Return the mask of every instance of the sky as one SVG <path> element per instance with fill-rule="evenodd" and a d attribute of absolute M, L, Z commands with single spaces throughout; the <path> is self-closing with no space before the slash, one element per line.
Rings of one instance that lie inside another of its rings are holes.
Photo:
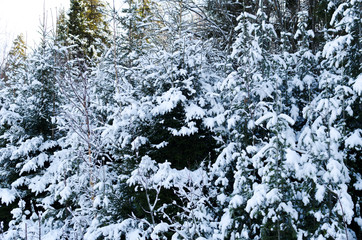
<path fill-rule="evenodd" d="M 33 47 L 40 38 L 39 29 L 40 31 L 40 24 L 43 20 L 43 16 L 44 2 L 48 29 L 51 29 L 55 23 L 56 11 L 62 8 L 69 9 L 69 0 L 0 0 L 0 39 L 1 43 L 0 48 L 4 48 L 4 45 L 11 45 L 12 40 L 22 32 L 26 38 L 27 43 L 29 47 Z"/>

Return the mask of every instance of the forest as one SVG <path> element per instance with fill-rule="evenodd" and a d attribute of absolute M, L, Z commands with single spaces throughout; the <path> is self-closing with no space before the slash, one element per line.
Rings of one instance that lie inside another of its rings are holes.
<path fill-rule="evenodd" d="M 22 34 L 16 37 L 9 52 L 0 66 L 0 240 L 101 240 L 155 240 L 159 239 L 226 240 L 355 240 L 362 239 L 362 156 L 362 111 L 361 107 L 362 81 L 362 0 L 115 0 L 124 4 L 120 9 L 102 0 L 71 0 L 69 10 L 58 11 L 56 29 L 48 29 L 45 23 L 40 24 L 41 42 L 33 49 L 28 49 Z"/>

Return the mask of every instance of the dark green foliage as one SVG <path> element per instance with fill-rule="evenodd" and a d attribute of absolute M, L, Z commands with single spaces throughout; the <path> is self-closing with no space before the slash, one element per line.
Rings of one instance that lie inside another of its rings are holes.
<path fill-rule="evenodd" d="M 73 54 L 73 58 L 91 58 L 100 56 L 105 47 L 109 46 L 108 42 L 109 34 L 108 26 L 104 12 L 105 7 L 101 0 L 93 0 L 89 1 L 81 0 L 71 0 L 70 7 L 66 24 L 66 41 L 68 45 L 73 45 L 77 46 Z M 62 37 L 64 34 L 64 17 L 61 17 L 59 24 L 59 30 Z"/>
<path fill-rule="evenodd" d="M 216 143 L 209 131 L 203 127 L 201 121 L 197 121 L 196 127 L 200 130 L 197 133 L 184 136 L 174 136 L 170 129 L 179 129 L 184 126 L 185 118 L 185 113 L 180 103 L 171 111 L 159 116 L 155 117 L 152 124 L 146 124 L 142 126 L 142 135 L 148 136 L 148 144 L 140 149 L 140 155 L 148 155 L 153 159 L 160 163 L 167 161 L 171 163 L 174 168 L 179 169 L 187 168 L 190 169 L 194 169 L 198 167 L 201 162 L 207 162 L 212 163 L 213 159 L 215 159 L 215 153 Z M 152 147 L 160 144 L 163 142 L 167 142 L 166 146 L 159 149 Z"/>

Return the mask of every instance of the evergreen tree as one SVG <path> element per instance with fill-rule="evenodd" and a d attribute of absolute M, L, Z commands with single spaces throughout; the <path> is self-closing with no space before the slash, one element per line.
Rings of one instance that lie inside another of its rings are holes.
<path fill-rule="evenodd" d="M 15 168 L 17 161 L 10 161 L 11 153 L 7 148 L 9 144 L 16 143 L 23 133 L 23 129 L 18 125 L 22 120 L 22 116 L 19 114 L 20 108 L 18 107 L 23 105 L 21 102 L 19 105 L 19 98 L 22 102 L 22 91 L 27 78 L 26 65 L 26 46 L 24 40 L 23 35 L 19 35 L 14 41 L 7 60 L 3 74 L 0 80 L 1 86 L 0 106 L 1 108 L 1 125 L 0 129 L 1 137 L 1 163 L 0 167 L 1 189 L 1 200 L 0 221 L 3 229 L 7 230 L 12 216 L 11 211 L 18 205 L 13 201 L 17 198 L 15 189 L 10 184 L 17 179 L 18 172 Z"/>
<path fill-rule="evenodd" d="M 60 45 L 62 45 L 62 46 L 66 44 L 66 41 L 68 33 L 67 21 L 67 17 L 66 13 L 64 9 L 61 9 L 58 13 L 56 21 L 55 37 L 55 41 Z"/>
<path fill-rule="evenodd" d="M 322 53 L 321 72 L 318 78 L 319 83 L 316 95 L 304 109 L 304 113 L 307 123 L 300 135 L 299 144 L 303 152 L 300 159 L 301 166 L 300 175 L 304 179 L 303 184 L 304 207 L 302 207 L 304 214 L 304 221 L 308 221 L 305 236 L 326 239 L 331 238 L 340 239 L 355 238 L 348 228 L 352 221 L 354 201 L 358 201 L 358 189 L 355 193 L 350 182 L 352 177 L 355 182 L 359 178 L 358 169 L 353 169 L 354 174 L 350 175 L 348 170 L 349 164 L 352 169 L 354 160 L 350 161 L 349 150 L 347 146 L 351 144 L 352 148 L 357 147 L 350 138 L 359 129 L 352 127 L 350 133 L 346 127 L 347 119 L 354 114 L 351 110 L 359 100 L 358 93 L 352 90 L 356 80 L 356 75 L 351 74 L 350 69 L 357 69 L 347 67 L 349 63 L 353 66 L 351 59 L 357 55 L 352 50 L 356 45 L 344 40 L 357 33 L 355 43 L 361 40 L 359 34 L 348 27 L 347 33 L 338 33 L 336 37 L 329 36 L 330 40 L 326 42 Z M 340 29 L 340 22 L 336 24 L 336 20 L 343 10 L 348 19 L 343 25 L 348 26 L 355 26 L 355 19 L 360 18 L 353 9 L 357 5 L 346 3 L 342 3 L 333 15 L 331 23 L 335 25 L 336 29 Z M 349 51 L 353 52 L 351 55 L 345 53 Z M 317 201 L 309 200 L 314 197 Z M 357 193 L 354 197 L 350 197 Z M 354 232 L 358 234 L 358 230 Z"/>
<path fill-rule="evenodd" d="M 100 55 L 108 44 L 109 31 L 107 21 L 105 15 L 105 4 L 100 0 L 93 0 L 89 1 L 81 0 L 71 0 L 67 23 L 67 37 L 66 41 L 68 45 L 75 45 L 77 49 L 74 57 L 85 58 L 99 57 Z"/>
<path fill-rule="evenodd" d="M 203 179 L 197 178 L 188 180 L 183 177 L 189 174 L 194 175 L 198 172 L 203 172 L 199 163 L 213 161 L 215 143 L 212 136 L 212 132 L 207 129 L 201 119 L 210 111 L 214 100 L 203 97 L 205 93 L 212 91 L 212 81 L 218 76 L 209 73 L 210 67 L 208 60 L 212 58 L 212 51 L 190 35 L 183 36 L 184 22 L 181 22 L 175 22 L 183 28 L 168 29 L 165 33 L 173 39 L 167 39 L 168 43 L 165 47 L 160 49 L 149 35 L 143 36 L 149 41 L 142 41 L 148 52 L 136 48 L 130 56 L 133 65 L 123 65 L 119 72 L 120 79 L 119 94 L 121 113 L 113 120 L 116 127 L 124 126 L 118 137 L 119 144 L 123 149 L 119 158 L 120 163 L 113 162 L 114 167 L 121 164 L 121 174 L 126 177 L 130 175 L 130 188 L 119 183 L 120 190 L 132 196 L 121 195 L 132 199 L 136 199 L 137 205 L 130 206 L 129 212 L 125 212 L 124 224 L 128 223 L 127 232 L 137 231 L 133 224 L 139 225 L 142 230 L 139 234 L 143 236 L 154 234 L 160 237 L 169 237 L 175 233 L 184 236 L 190 236 L 203 235 L 211 230 L 200 229 L 191 233 L 186 227 L 189 223 L 185 220 L 194 218 L 193 212 L 181 214 L 187 204 L 202 211 L 202 206 L 197 203 L 197 199 L 189 203 L 188 193 L 182 189 L 187 186 L 200 190 L 197 182 Z M 169 172 L 171 180 L 160 181 L 156 178 L 160 173 L 166 177 Z M 170 9 L 170 21 L 175 21 L 174 14 L 175 9 Z M 159 226 L 168 226 L 167 230 L 157 233 Z M 127 218 L 131 212 L 140 220 Z M 164 25 L 172 26 L 171 22 L 165 22 Z M 134 192 L 134 184 L 139 191 Z M 127 126 L 129 122 L 133 122 L 132 126 Z M 184 217 L 178 217 L 177 211 Z M 149 180 L 144 181 L 146 175 Z M 172 36 L 172 30 L 176 35 Z"/>
<path fill-rule="evenodd" d="M 27 49 L 25 41 L 23 34 L 19 34 L 14 40 L 12 44 L 12 46 L 8 54 L 4 68 L 3 70 L 2 68 L 2 74 L 1 78 L 9 85 L 14 84 L 8 79 L 13 79 L 12 75 L 16 75 L 17 73 L 21 71 L 25 68 L 26 52 Z"/>
<path fill-rule="evenodd" d="M 9 95 L 1 96 L 6 98 L 2 107 L 2 137 L 3 144 L 1 150 L 1 170 L 4 187 L 7 191 L 14 192 L 14 197 L 10 200 L 18 205 L 12 210 L 13 219 L 10 223 L 10 228 L 6 236 L 11 237 L 26 237 L 25 232 L 34 228 L 42 218 L 42 213 L 47 205 L 46 190 L 51 180 L 43 173 L 52 160 L 52 154 L 58 146 L 56 141 L 57 135 L 54 131 L 55 126 L 52 122 L 52 119 L 56 113 L 59 106 L 55 81 L 54 59 L 52 55 L 52 50 L 45 41 L 43 46 L 29 58 L 25 64 L 26 68 L 26 74 L 18 75 L 12 81 L 17 83 L 17 94 L 14 96 Z M 13 87 L 7 88 L 8 94 L 12 91 Z M 29 229 L 24 229 L 24 222 Z M 36 230 L 37 234 L 42 234 Z"/>

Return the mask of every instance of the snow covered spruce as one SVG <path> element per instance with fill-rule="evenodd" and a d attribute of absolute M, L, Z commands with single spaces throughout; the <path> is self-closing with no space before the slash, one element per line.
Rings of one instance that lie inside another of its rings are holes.
<path fill-rule="evenodd" d="M 78 240 L 115 239 L 145 240 L 154 239 L 234 239 L 286 239 L 345 240 L 362 239 L 361 191 L 362 187 L 361 149 L 362 145 L 361 115 L 362 73 L 361 0 L 306 1 L 226 0 L 124 0 L 121 9 L 100 0 L 71 0 L 70 9 L 59 13 L 55 30 L 47 30 L 45 22 L 41 26 L 41 44 L 29 51 L 21 35 L 16 38 L 0 69 L 0 239 Z"/>

